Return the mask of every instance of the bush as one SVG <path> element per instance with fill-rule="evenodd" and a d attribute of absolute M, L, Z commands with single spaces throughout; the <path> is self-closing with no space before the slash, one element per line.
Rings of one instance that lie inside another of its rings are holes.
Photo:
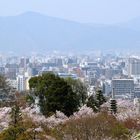
<path fill-rule="evenodd" d="M 128 140 L 129 140 L 129 130 L 122 124 L 118 121 L 117 121 L 115 117 L 107 114 L 108 113 L 101 113 L 95 117 L 90 117 L 77 119 L 75 120 L 71 120 L 64 124 L 59 126 L 55 129 L 54 134 L 56 138 L 61 140 L 66 139 L 73 140 L 77 139 L 82 140 L 103 140 L 104 138 L 109 139 Z"/>
<path fill-rule="evenodd" d="M 129 129 L 132 130 L 140 131 L 140 129 L 139 118 L 128 118 L 121 123 L 124 123 L 124 126 Z"/>

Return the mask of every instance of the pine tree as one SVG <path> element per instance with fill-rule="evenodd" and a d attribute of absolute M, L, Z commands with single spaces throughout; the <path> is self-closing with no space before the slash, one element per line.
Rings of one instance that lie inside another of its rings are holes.
<path fill-rule="evenodd" d="M 88 99 L 87 103 L 86 103 L 88 107 L 91 107 L 92 108 L 94 112 L 96 112 L 100 111 L 100 107 L 105 101 L 106 103 L 106 100 L 104 96 L 102 91 L 101 90 L 97 90 L 96 94 L 94 95 L 96 96 L 92 95 L 88 98 Z"/>
<path fill-rule="evenodd" d="M 40 109 L 43 115 L 48 116 L 53 114 L 58 110 L 62 112 L 66 115 L 69 116 L 73 114 L 73 112 L 77 111 L 79 106 L 80 106 L 79 96 L 74 92 L 73 92 L 72 88 L 64 79 L 59 77 L 59 76 L 52 73 L 46 73 L 41 76 L 37 77 L 34 77 L 29 80 L 29 83 L 30 89 L 35 88 L 36 93 L 35 93 L 36 95 L 39 99 L 39 103 Z"/>
<path fill-rule="evenodd" d="M 25 130 L 22 124 L 22 118 L 19 106 L 16 104 L 12 107 L 12 110 L 10 114 L 11 118 L 11 121 L 9 125 L 8 129 L 5 130 L 5 132 L 4 130 L 0 136 L 1 139 L 1 136 L 3 140 L 17 140 L 19 136 L 23 133 L 24 133 Z"/>
<path fill-rule="evenodd" d="M 97 103 L 93 95 L 91 95 L 88 99 L 87 103 L 87 107 L 88 107 L 92 108 L 94 112 L 98 112 L 98 111 Z"/>
<path fill-rule="evenodd" d="M 17 104 L 16 102 L 15 104 L 12 108 L 12 110 L 10 114 L 11 116 L 11 125 L 15 126 L 19 124 L 20 122 L 21 124 L 22 119 L 22 115 L 20 109 L 20 108 Z"/>
<path fill-rule="evenodd" d="M 100 106 L 105 102 L 106 102 L 106 100 L 104 96 L 103 97 L 103 93 L 102 90 L 97 90 L 95 98 L 96 98 L 96 103 L 98 104 L 96 104 L 98 109 L 100 110 Z"/>

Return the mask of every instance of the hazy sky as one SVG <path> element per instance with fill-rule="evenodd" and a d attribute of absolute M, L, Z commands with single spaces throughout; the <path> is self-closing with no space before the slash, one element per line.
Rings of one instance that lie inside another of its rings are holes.
<path fill-rule="evenodd" d="M 46 15 L 64 18 L 66 19 L 73 20 L 81 22 L 86 22 L 107 23 L 107 24 L 127 21 L 127 20 L 140 16 L 140 0 L 0 0 L 0 16 L 4 16 L 15 15 L 28 11 L 34 11 L 46 14 Z"/>

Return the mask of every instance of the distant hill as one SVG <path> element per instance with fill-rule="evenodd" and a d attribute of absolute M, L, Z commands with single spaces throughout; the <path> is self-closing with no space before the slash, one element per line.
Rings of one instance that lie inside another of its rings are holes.
<path fill-rule="evenodd" d="M 134 30 L 136 31 L 140 31 L 140 17 L 139 17 L 132 19 L 126 22 L 118 24 L 119 27 L 121 27 Z"/>
<path fill-rule="evenodd" d="M 105 50 L 112 50 L 139 49 L 140 43 L 140 23 L 137 31 L 131 28 L 125 28 L 124 25 L 119 27 L 114 26 L 96 25 L 96 26 L 89 24 L 83 24 L 71 21 L 61 19 L 39 14 L 39 13 L 28 12 L 17 16 L 9 17 L 0 17 L 0 52 L 13 51 L 17 53 L 29 53 L 33 51 L 42 52 L 54 50 L 65 51 L 75 51 L 94 50 L 98 49 Z"/>

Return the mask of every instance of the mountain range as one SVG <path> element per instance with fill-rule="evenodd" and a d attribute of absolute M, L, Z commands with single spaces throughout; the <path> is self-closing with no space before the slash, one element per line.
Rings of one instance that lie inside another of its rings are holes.
<path fill-rule="evenodd" d="M 44 52 L 50 51 L 57 50 L 61 52 L 65 51 L 66 52 L 72 51 L 78 52 L 90 50 L 100 50 L 104 51 L 111 50 L 135 50 L 140 51 L 140 18 L 134 19 L 125 23 L 121 23 L 116 25 L 104 25 L 80 23 L 72 21 L 51 17 L 37 13 L 32 12 L 28 12 L 20 15 L 14 16 L 4 17 L 0 17 L 0 52 L 13 52 L 23 54 L 34 52 L 40 52 L 46 53 Z"/>

